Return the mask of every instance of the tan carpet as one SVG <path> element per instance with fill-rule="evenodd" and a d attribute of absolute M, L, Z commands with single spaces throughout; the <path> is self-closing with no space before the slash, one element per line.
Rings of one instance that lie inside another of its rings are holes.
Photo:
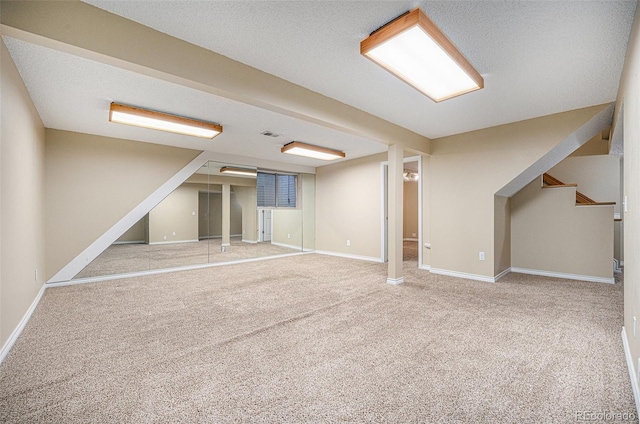
<path fill-rule="evenodd" d="M 314 422 L 472 422 L 477 423 L 574 422 L 579 411 L 631 413 L 635 410 L 620 337 L 622 322 L 622 286 L 558 280 L 512 274 L 495 284 L 466 281 L 407 268 L 405 285 L 386 285 L 385 265 L 312 254 L 298 257 L 50 289 L 0 369 L 0 422 Z"/>
<path fill-rule="evenodd" d="M 195 242 L 153 245 L 141 244 L 117 244 L 109 246 L 106 250 L 74 277 L 74 279 L 119 274 L 211 263 L 229 262 L 260 257 L 272 256 L 295 253 L 299 253 L 302 249 L 296 249 L 280 246 L 265 242 L 255 244 L 242 242 L 240 238 L 231 238 L 230 244 L 223 253 L 221 246 L 221 239 L 212 239 Z"/>
<path fill-rule="evenodd" d="M 403 261 L 413 261 L 417 262 L 419 258 L 418 257 L 418 241 L 403 241 Z M 414 265 L 417 266 L 417 263 Z"/>

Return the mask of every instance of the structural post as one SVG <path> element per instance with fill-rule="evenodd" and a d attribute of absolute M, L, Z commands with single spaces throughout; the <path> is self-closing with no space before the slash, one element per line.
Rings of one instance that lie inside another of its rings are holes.
<path fill-rule="evenodd" d="M 221 245 L 224 252 L 226 246 L 227 247 L 230 246 L 230 195 L 231 189 L 230 184 L 226 183 L 222 185 L 222 243 Z"/>
<path fill-rule="evenodd" d="M 387 282 L 391 284 L 400 284 L 404 282 L 403 273 L 403 177 L 403 163 L 404 155 L 402 146 L 397 144 L 389 145 L 388 152 L 388 244 L 388 275 Z"/>

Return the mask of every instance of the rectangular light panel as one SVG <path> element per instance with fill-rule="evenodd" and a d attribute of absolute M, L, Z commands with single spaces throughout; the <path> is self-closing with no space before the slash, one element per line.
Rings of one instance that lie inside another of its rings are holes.
<path fill-rule="evenodd" d="M 327 160 L 334 160 L 346 157 L 344 152 L 318 146 L 311 145 L 296 141 L 294 141 L 287 144 L 280 149 L 282 153 L 292 154 L 316 159 Z"/>
<path fill-rule="evenodd" d="M 218 135 L 222 132 L 222 127 L 217 124 L 149 110 L 115 103 L 111 103 L 110 110 L 109 121 L 111 122 L 130 125 L 180 134 L 193 136 L 211 139 Z"/>
<path fill-rule="evenodd" d="M 484 84 L 483 78 L 431 20 L 419 9 L 415 9 L 384 26 L 361 42 L 361 54 L 370 59 L 432 99 L 438 102 L 483 88 Z"/>
<path fill-rule="evenodd" d="M 253 169 L 240 168 L 234 167 L 230 167 L 227 166 L 220 168 L 220 173 L 223 174 L 229 174 L 256 177 L 257 175 L 257 171 Z"/>

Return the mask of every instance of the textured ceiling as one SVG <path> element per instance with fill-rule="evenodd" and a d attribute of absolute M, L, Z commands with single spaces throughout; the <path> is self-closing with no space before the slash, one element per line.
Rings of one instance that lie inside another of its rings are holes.
<path fill-rule="evenodd" d="M 635 1 L 215 1 L 161 1 L 111 1 L 89 0 L 91 4 L 250 65 L 348 104 L 431 138 L 439 137 L 608 102 L 615 100 L 627 43 L 636 5 Z M 416 6 L 420 7 L 434 20 L 485 78 L 485 89 L 437 104 L 417 92 L 359 54 L 359 43 L 370 32 L 394 17 Z"/>
<path fill-rule="evenodd" d="M 45 127 L 195 149 L 313 167 L 323 165 L 328 162 L 280 154 L 281 145 L 294 140 L 344 150 L 348 159 L 386 151 L 387 146 L 362 138 L 346 134 L 321 126 L 182 86 L 7 37 L 3 37 L 4 41 L 27 87 Z M 108 122 L 109 105 L 113 101 L 161 111 L 216 122 L 223 124 L 223 133 L 212 140 L 208 140 L 112 123 Z M 277 139 L 261 135 L 266 129 L 281 135 Z"/>
<path fill-rule="evenodd" d="M 92 1 L 88 3 L 206 48 L 358 108 L 423 135 L 434 138 L 608 102 L 615 100 L 636 1 L 446 1 L 442 2 L 390 1 Z M 348 159 L 386 151 L 385 145 L 298 119 L 55 50 L 6 37 L 4 39 L 46 127 L 210 151 L 308 167 L 323 166 L 326 162 L 280 154 L 280 147 L 293 139 L 346 151 Z M 436 104 L 360 55 L 359 43 L 368 33 L 399 14 L 417 6 L 422 7 L 485 77 L 485 89 Z M 107 123 L 109 102 L 114 101 L 222 123 L 224 133 L 212 141 Z M 283 136 L 270 139 L 259 134 L 267 129 Z"/>

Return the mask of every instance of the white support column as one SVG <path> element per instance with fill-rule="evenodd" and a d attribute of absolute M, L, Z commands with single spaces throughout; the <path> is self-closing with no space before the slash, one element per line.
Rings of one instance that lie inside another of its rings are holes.
<path fill-rule="evenodd" d="M 404 155 L 402 146 L 398 144 L 389 145 L 388 152 L 388 256 L 388 275 L 387 282 L 391 284 L 400 284 L 404 282 L 403 273 L 403 200 L 403 163 Z"/>
<path fill-rule="evenodd" d="M 226 184 L 222 184 L 222 242 L 221 244 L 223 251 L 225 247 L 230 246 L 230 196 L 231 188 L 229 183 L 224 183 Z"/>

